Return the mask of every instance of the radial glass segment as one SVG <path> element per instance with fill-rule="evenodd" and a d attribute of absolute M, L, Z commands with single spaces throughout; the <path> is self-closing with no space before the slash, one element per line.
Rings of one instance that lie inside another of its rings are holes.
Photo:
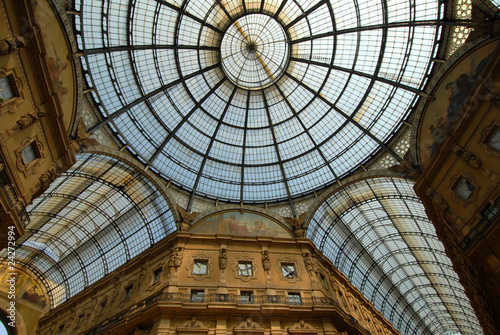
<path fill-rule="evenodd" d="M 196 195 L 236 202 L 254 203 L 292 199 L 322 188 L 351 173 L 381 150 L 395 156 L 387 144 L 415 104 L 431 70 L 432 59 L 437 53 L 443 7 L 438 0 L 325 0 L 317 1 L 295 0 L 229 0 L 215 1 L 193 0 L 76 0 L 75 7 L 82 14 L 75 17 L 78 40 L 85 59 L 83 64 L 89 86 L 96 89 L 92 93 L 102 114 L 100 121 L 89 127 L 90 132 L 108 125 L 132 154 L 158 174 Z"/>
<path fill-rule="evenodd" d="M 267 15 L 259 14 L 250 14 L 235 21 L 228 29 L 224 35 L 221 45 L 221 61 L 224 72 L 231 81 L 238 86 L 244 89 L 260 89 L 269 86 L 279 79 L 283 73 L 289 60 L 289 45 L 283 27 L 275 20 Z"/>

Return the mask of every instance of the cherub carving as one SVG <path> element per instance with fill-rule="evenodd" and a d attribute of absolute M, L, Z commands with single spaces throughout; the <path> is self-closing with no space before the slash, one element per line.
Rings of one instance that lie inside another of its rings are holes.
<path fill-rule="evenodd" d="M 296 237 L 304 237 L 304 231 L 302 227 L 306 213 L 306 212 L 303 213 L 298 216 L 300 217 L 294 216 L 294 218 L 288 217 L 284 217 L 284 220 L 295 228 L 295 233 Z"/>
<path fill-rule="evenodd" d="M 184 323 L 183 328 L 208 328 L 207 326 L 200 321 L 199 322 L 195 316 L 192 316 L 191 320 L 188 321 Z"/>
<path fill-rule="evenodd" d="M 177 205 L 177 209 L 183 221 L 182 221 L 180 229 L 181 231 L 186 232 L 188 231 L 190 227 L 190 222 L 200 213 L 198 212 L 188 212 L 184 209 L 181 206 Z"/>
<path fill-rule="evenodd" d="M 410 151 L 408 151 L 403 158 L 403 161 L 400 162 L 399 165 L 395 165 L 388 168 L 388 170 L 395 172 L 400 172 L 404 173 L 405 177 L 410 179 L 415 180 L 420 176 L 420 173 L 418 169 L 418 164 L 415 163 L 412 158 L 410 154 Z"/>
<path fill-rule="evenodd" d="M 299 322 L 293 325 L 290 329 L 295 330 L 315 330 L 315 328 L 309 324 L 304 321 L 305 320 L 300 320 Z"/>
<path fill-rule="evenodd" d="M 74 153 L 78 153 L 82 151 L 83 149 L 88 147 L 92 145 L 97 145 L 100 143 L 94 139 L 93 139 L 89 136 L 93 135 L 88 133 L 85 125 L 83 119 L 80 119 L 79 123 L 77 127 L 77 134 L 75 140 L 72 140 L 70 143 L 71 148 L 73 149 Z"/>
<path fill-rule="evenodd" d="M 235 327 L 241 329 L 256 328 L 262 328 L 255 322 L 253 322 L 251 318 L 247 318 L 244 322 L 240 323 L 241 324 L 237 327 Z"/>

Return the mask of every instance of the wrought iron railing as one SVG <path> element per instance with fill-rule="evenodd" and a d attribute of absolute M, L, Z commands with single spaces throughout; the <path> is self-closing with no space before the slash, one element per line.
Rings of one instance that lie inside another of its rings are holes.
<path fill-rule="evenodd" d="M 215 293 L 208 295 L 203 295 L 197 294 L 191 295 L 179 293 L 160 292 L 137 303 L 126 310 L 104 321 L 99 325 L 86 332 L 85 335 L 95 335 L 104 332 L 123 320 L 137 314 L 142 313 L 142 309 L 150 306 L 156 303 L 163 302 L 196 303 L 225 303 L 248 304 L 278 304 L 307 306 L 320 305 L 325 305 L 338 307 L 338 303 L 331 298 L 326 297 L 316 298 L 318 297 L 309 298 L 291 299 L 283 295 L 265 295 L 261 296 L 225 294 Z"/>

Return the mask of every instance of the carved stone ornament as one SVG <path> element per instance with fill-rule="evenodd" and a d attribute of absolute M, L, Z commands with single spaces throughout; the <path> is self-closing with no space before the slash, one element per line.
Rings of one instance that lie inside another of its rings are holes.
<path fill-rule="evenodd" d="M 182 248 L 180 247 L 178 248 L 172 248 L 171 251 L 171 256 L 169 260 L 169 268 L 172 270 L 176 270 L 181 266 L 182 262 Z"/>
<path fill-rule="evenodd" d="M 404 174 L 406 179 L 407 178 L 414 180 L 418 179 L 420 175 L 418 164 L 414 162 L 410 154 L 410 151 L 408 151 L 403 158 L 403 160 L 399 164 L 388 168 L 388 170 L 395 172 L 400 172 Z"/>
<path fill-rule="evenodd" d="M 294 324 L 292 327 L 288 328 L 288 333 L 291 334 L 317 334 L 318 330 L 314 327 L 303 320 L 298 321 L 300 322 Z"/>
<path fill-rule="evenodd" d="M 300 238 L 305 236 L 304 235 L 304 231 L 302 225 L 303 224 L 306 213 L 306 211 L 299 216 L 300 217 L 294 216 L 294 218 L 288 217 L 284 217 L 284 220 L 295 228 L 295 236 Z"/>
<path fill-rule="evenodd" d="M 200 321 L 199 322 L 195 316 L 193 316 L 189 321 L 185 322 L 182 326 L 178 326 L 176 330 L 178 335 L 205 335 L 208 333 L 209 329 L 205 324 Z"/>
<path fill-rule="evenodd" d="M 233 331 L 235 335 L 243 334 L 248 335 L 263 335 L 265 330 L 264 327 L 261 326 L 255 322 L 253 322 L 251 318 L 247 318 L 245 321 L 241 322 L 238 326 L 233 328 Z"/>
<path fill-rule="evenodd" d="M 7 134 L 11 135 L 20 130 L 26 129 L 27 128 L 38 121 L 41 117 L 45 116 L 46 114 L 41 112 L 37 110 L 33 110 L 22 116 L 17 120 L 15 125 L 9 129 L 8 128 Z"/>
<path fill-rule="evenodd" d="M 224 248 L 220 250 L 219 259 L 219 268 L 222 269 L 226 269 L 227 267 L 227 257 L 226 248 L 225 250 Z"/>
<path fill-rule="evenodd" d="M 262 259 L 263 269 L 266 271 L 270 271 L 271 267 L 271 263 L 269 257 L 268 252 L 266 249 L 262 254 Z"/>
<path fill-rule="evenodd" d="M 315 264 L 314 257 L 316 256 L 309 254 L 311 253 L 304 253 L 303 255 L 306 268 L 309 272 L 313 272 L 317 273 L 318 271 L 317 267 Z"/>
<path fill-rule="evenodd" d="M 87 133 L 87 129 L 84 123 L 83 119 L 80 119 L 77 128 L 77 134 L 75 139 L 71 141 L 70 142 L 70 146 L 75 154 L 78 153 L 82 152 L 83 149 L 88 147 L 92 145 L 98 145 L 99 143 L 94 139 L 90 137 L 92 134 Z"/>
<path fill-rule="evenodd" d="M 197 320 L 197 319 L 194 315 L 191 319 L 191 320 L 185 322 L 182 327 L 185 328 L 209 328 L 202 322 Z"/>
<path fill-rule="evenodd" d="M 185 210 L 185 209 L 178 205 L 177 204 L 177 209 L 182 219 L 182 222 L 180 226 L 180 230 L 184 232 L 186 232 L 191 228 L 190 224 L 193 220 L 199 213 L 200 212 L 189 212 Z"/>
<path fill-rule="evenodd" d="M 15 36 L 0 40 L 0 55 L 6 55 L 18 50 L 18 49 L 23 47 L 25 46 L 25 42 L 23 37 L 22 37 Z"/>
<path fill-rule="evenodd" d="M 50 168 L 45 171 L 42 173 L 32 189 L 33 194 L 34 192 L 41 190 L 46 190 L 53 181 L 61 175 L 62 168 L 59 164 L 55 163 L 53 163 Z"/>

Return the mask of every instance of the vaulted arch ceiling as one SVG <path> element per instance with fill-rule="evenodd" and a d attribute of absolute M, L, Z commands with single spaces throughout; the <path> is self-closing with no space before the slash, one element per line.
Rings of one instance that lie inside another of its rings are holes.
<path fill-rule="evenodd" d="M 153 182 L 145 174 L 126 163 L 112 157 L 91 153 L 79 154 L 76 164 L 52 183 L 47 191 L 35 200 L 27 209 L 31 219 L 24 235 L 17 241 L 16 262 L 29 269 L 44 282 L 51 300 L 51 307 L 55 307 L 106 275 L 176 230 L 176 226 L 169 203 Z"/>
<path fill-rule="evenodd" d="M 420 199 L 414 194 L 412 181 L 393 177 L 374 177 L 353 182 L 332 192 L 316 210 L 309 224 L 307 235 L 316 245 L 385 316 L 394 326 L 404 334 L 442 334 L 446 333 L 475 334 L 482 334 L 482 330 L 442 244 L 436 235 L 433 225 L 428 219 Z"/>

